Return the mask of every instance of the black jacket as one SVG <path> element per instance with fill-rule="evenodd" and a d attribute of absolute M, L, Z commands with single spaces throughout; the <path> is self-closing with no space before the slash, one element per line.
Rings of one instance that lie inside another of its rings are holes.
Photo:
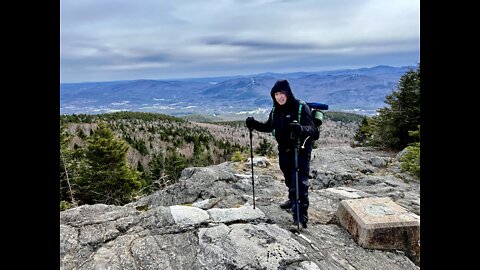
<path fill-rule="evenodd" d="M 275 129 L 275 138 L 278 144 L 279 151 L 285 151 L 288 149 L 293 149 L 295 142 L 291 135 L 290 127 L 290 123 L 297 119 L 298 122 L 298 112 L 300 101 L 295 98 L 287 81 L 285 80 L 279 80 L 274 86 L 271 91 L 271 96 L 273 100 L 274 106 L 266 123 L 255 121 L 253 128 L 262 132 L 271 132 Z M 312 115 L 309 106 L 303 103 L 301 113 L 300 122 L 301 128 L 300 145 L 304 146 L 303 150 L 312 151 L 312 142 L 311 137 L 319 132 L 313 121 Z M 282 106 L 275 101 L 275 92 L 283 91 L 287 96 L 287 102 Z M 272 117 L 272 111 L 273 113 L 273 120 Z"/>

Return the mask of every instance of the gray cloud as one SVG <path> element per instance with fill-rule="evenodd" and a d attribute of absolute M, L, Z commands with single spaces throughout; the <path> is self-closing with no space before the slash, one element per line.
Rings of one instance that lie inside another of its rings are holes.
<path fill-rule="evenodd" d="M 150 0 L 135 1 L 125 0 L 61 0 L 61 82 L 120 80 L 124 79 L 153 79 L 248 74 L 263 72 L 318 70 L 356 66 L 389 65 L 415 65 L 419 60 L 419 0 L 299 0 L 295 1 L 251 0 L 162 1 Z"/>
<path fill-rule="evenodd" d="M 227 37 L 207 37 L 200 40 L 206 45 L 223 45 L 243 47 L 246 49 L 257 49 L 261 50 L 266 49 L 285 49 L 289 50 L 296 49 L 294 50 L 310 49 L 316 46 L 313 44 L 305 44 L 293 42 L 288 43 L 284 42 L 273 42 L 262 40 L 231 40 Z"/>

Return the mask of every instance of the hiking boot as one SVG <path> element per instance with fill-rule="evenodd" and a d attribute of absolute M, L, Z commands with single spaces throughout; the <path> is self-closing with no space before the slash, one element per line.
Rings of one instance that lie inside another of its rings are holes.
<path fill-rule="evenodd" d="M 286 209 L 291 209 L 292 205 L 292 204 L 291 200 L 288 200 L 284 202 L 279 205 L 281 207 L 279 208 Z"/>
<path fill-rule="evenodd" d="M 293 222 L 291 226 L 290 232 L 291 231 L 296 232 L 300 230 L 301 231 L 305 229 L 307 229 L 307 223 L 305 222 L 301 222 L 299 225 L 298 222 Z"/>

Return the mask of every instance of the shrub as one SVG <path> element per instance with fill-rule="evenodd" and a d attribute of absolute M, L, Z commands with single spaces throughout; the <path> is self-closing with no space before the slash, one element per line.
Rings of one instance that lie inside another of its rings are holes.
<path fill-rule="evenodd" d="M 413 175 L 420 177 L 420 142 L 416 142 L 406 147 L 406 153 L 402 156 L 400 160 L 401 162 L 401 168 L 402 172 L 409 172 Z"/>
<path fill-rule="evenodd" d="M 60 211 L 61 211 L 71 208 L 71 204 L 67 201 L 61 200 L 60 203 Z"/>
<path fill-rule="evenodd" d="M 241 152 L 239 151 L 235 151 L 232 157 L 231 156 L 231 161 L 238 162 L 242 162 L 240 161 L 244 160 L 244 158 Z"/>

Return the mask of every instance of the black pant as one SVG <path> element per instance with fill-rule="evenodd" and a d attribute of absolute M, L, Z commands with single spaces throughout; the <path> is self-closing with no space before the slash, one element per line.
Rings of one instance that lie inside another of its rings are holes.
<path fill-rule="evenodd" d="M 308 214 L 307 210 L 309 205 L 308 192 L 309 182 L 308 184 L 309 166 L 311 151 L 299 149 L 297 160 L 298 164 L 298 176 L 299 198 L 300 222 L 305 223 L 308 221 Z M 284 176 L 286 185 L 289 189 L 289 198 L 292 202 L 293 220 L 297 222 L 297 212 L 295 170 L 295 152 L 293 148 L 286 151 L 279 151 L 279 164 Z"/>

